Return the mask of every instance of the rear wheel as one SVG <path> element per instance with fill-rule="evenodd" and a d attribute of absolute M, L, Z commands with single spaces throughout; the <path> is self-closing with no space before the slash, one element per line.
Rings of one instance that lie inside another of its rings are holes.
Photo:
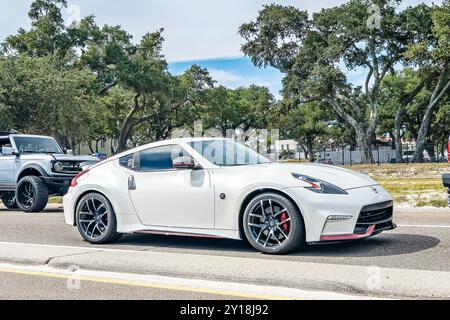
<path fill-rule="evenodd" d="M 299 211 L 291 201 L 285 197 L 274 193 L 265 193 L 256 197 L 248 204 L 243 217 L 243 227 L 247 239 L 254 248 L 264 253 L 273 254 L 284 254 L 296 250 L 305 245 L 305 231 L 303 219 Z"/>
<path fill-rule="evenodd" d="M 19 182 L 17 186 L 16 193 L 16 203 L 20 209 L 26 212 L 40 212 L 44 210 L 48 202 L 49 193 L 48 192 L 48 188 L 46 184 L 42 178 L 35 176 L 27 176 L 22 178 Z"/>
<path fill-rule="evenodd" d="M 117 233 L 117 222 L 115 214 L 111 205 L 107 198 L 102 195 L 95 193 L 89 193 L 80 200 L 76 210 L 76 217 L 77 227 L 82 237 L 87 241 L 94 244 L 99 244 L 110 243 L 118 240 L 121 236 L 121 234 Z"/>
<path fill-rule="evenodd" d="M 15 193 L 13 192 L 9 192 L 2 194 L 1 199 L 5 207 L 11 210 L 18 209 L 17 203 L 16 202 Z"/>

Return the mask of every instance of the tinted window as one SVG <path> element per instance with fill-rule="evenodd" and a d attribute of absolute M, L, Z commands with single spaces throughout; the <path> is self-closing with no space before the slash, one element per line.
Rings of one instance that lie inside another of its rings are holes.
<path fill-rule="evenodd" d="M 133 169 L 134 167 L 133 159 L 134 155 L 135 154 L 130 154 L 132 155 L 128 155 L 121 158 L 119 160 L 120 165 L 126 168 Z"/>
<path fill-rule="evenodd" d="M 212 140 L 210 141 L 199 141 L 190 143 L 193 149 L 194 149 L 210 162 L 216 165 L 223 166 L 237 166 L 252 165 L 270 163 L 270 160 L 259 154 L 246 145 L 229 140 Z"/>
<path fill-rule="evenodd" d="M 179 157 L 188 155 L 180 146 L 176 145 L 169 146 L 165 146 L 148 149 L 141 152 L 140 157 L 140 171 L 152 171 L 169 170 L 174 169 L 173 164 L 173 160 Z"/>

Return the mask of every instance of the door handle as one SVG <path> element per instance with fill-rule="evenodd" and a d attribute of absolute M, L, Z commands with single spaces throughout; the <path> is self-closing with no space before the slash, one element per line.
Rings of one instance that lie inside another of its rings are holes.
<path fill-rule="evenodd" d="M 130 175 L 128 178 L 128 189 L 131 190 L 136 190 L 136 183 L 135 179 L 133 175 Z"/>

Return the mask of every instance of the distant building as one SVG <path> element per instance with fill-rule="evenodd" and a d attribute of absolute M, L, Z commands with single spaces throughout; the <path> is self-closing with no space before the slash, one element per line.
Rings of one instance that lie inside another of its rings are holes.
<path fill-rule="evenodd" d="M 284 151 L 292 151 L 296 153 L 298 152 L 298 143 L 294 140 L 280 140 L 275 142 L 275 149 L 278 154 L 279 154 Z"/>

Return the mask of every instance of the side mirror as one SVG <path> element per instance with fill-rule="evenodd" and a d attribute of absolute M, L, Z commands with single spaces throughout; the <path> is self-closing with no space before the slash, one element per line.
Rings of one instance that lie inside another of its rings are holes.
<path fill-rule="evenodd" d="M 182 156 L 184 157 L 175 158 L 177 159 L 173 160 L 173 167 L 176 169 L 185 169 L 196 170 L 200 168 L 192 157 L 188 156 Z"/>
<path fill-rule="evenodd" d="M 66 154 L 72 156 L 73 156 L 73 150 L 69 149 L 67 151 L 66 149 Z"/>
<path fill-rule="evenodd" d="M 3 156 L 10 156 L 15 154 L 14 148 L 12 147 L 2 147 L 2 151 L 1 152 Z"/>

